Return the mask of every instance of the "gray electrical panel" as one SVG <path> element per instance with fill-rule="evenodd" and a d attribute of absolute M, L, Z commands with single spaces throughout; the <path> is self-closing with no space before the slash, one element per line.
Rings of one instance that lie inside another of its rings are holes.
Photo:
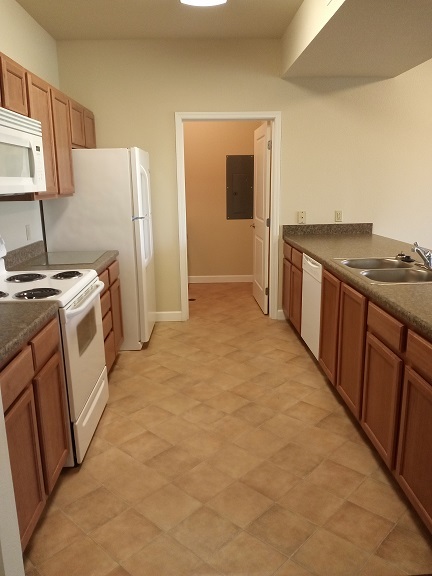
<path fill-rule="evenodd" d="M 254 155 L 226 155 L 226 199 L 227 219 L 253 219 L 253 214 L 254 163 Z"/>

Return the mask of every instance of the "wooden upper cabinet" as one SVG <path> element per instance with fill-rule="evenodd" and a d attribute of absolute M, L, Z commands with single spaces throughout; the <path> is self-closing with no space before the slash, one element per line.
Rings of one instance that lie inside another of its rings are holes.
<path fill-rule="evenodd" d="M 85 147 L 85 134 L 84 111 L 84 107 L 78 103 L 70 99 L 69 100 L 69 107 L 71 130 L 71 136 L 72 146 Z"/>
<path fill-rule="evenodd" d="M 26 70 L 18 64 L 4 55 L 0 53 L 1 80 L 0 87 L 1 87 L 2 103 L 3 107 L 24 115 L 28 116 L 28 105 L 26 83 Z"/>
<path fill-rule="evenodd" d="M 58 191 L 60 195 L 69 195 L 74 193 L 74 185 L 72 163 L 70 120 L 69 105 L 69 100 L 67 96 L 56 89 L 51 88 L 51 96 L 54 136 L 56 151 L 58 179 Z"/>
<path fill-rule="evenodd" d="M 29 108 L 29 116 L 41 122 L 42 128 L 42 135 L 44 155 L 46 186 L 46 192 L 36 194 L 40 199 L 49 194 L 57 194 L 58 189 L 56 159 L 53 125 L 51 107 L 51 102 L 50 85 L 43 80 L 31 74 L 27 74 L 27 81 Z"/>
<path fill-rule="evenodd" d="M 70 99 L 69 102 L 70 117 L 71 123 L 71 131 L 72 145 L 73 147 L 88 148 L 95 148 L 96 146 L 95 127 L 94 114 L 77 102 Z"/>
<path fill-rule="evenodd" d="M 89 109 L 84 109 L 84 119 L 85 141 L 85 148 L 96 148 L 96 143 L 95 120 L 94 115 Z"/>

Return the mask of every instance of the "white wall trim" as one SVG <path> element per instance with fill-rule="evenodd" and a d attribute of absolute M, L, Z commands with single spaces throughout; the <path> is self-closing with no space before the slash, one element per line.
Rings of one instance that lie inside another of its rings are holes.
<path fill-rule="evenodd" d="M 278 258 L 279 236 L 280 179 L 281 149 L 281 111 L 256 111 L 252 112 L 175 112 L 177 170 L 179 239 L 180 281 L 181 313 L 181 319 L 186 321 L 189 317 L 188 287 L 187 242 L 185 169 L 184 162 L 184 121 L 226 121 L 259 120 L 272 122 L 272 138 L 273 144 L 272 148 L 270 201 L 271 211 L 269 253 L 269 316 L 275 320 L 278 316 L 278 279 L 279 265 Z"/>
<path fill-rule="evenodd" d="M 181 321 L 185 319 L 182 316 L 182 312 L 180 311 L 163 311 L 161 312 L 156 312 L 155 317 L 155 321 L 158 322 L 166 322 Z"/>
<path fill-rule="evenodd" d="M 252 283 L 253 279 L 253 275 L 226 275 L 224 276 L 189 276 L 188 280 L 190 284 L 191 283 Z"/>

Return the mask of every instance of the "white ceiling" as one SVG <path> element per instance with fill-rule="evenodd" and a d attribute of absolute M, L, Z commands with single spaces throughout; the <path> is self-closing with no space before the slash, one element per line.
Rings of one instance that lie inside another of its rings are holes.
<path fill-rule="evenodd" d="M 212 7 L 200 8 L 183 5 L 177 0 L 16 0 L 51 36 L 58 40 L 122 39 L 143 38 L 207 38 L 212 39 L 225 38 L 281 38 L 303 0 L 228 0 L 227 5 Z"/>

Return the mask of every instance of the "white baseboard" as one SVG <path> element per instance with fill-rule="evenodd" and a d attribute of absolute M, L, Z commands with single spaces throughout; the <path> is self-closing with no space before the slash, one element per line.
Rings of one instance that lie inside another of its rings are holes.
<path fill-rule="evenodd" d="M 195 283 L 239 283 L 243 282 L 245 283 L 249 283 L 253 281 L 253 275 L 233 275 L 231 276 L 188 276 L 188 282 L 192 284 Z"/>
<path fill-rule="evenodd" d="M 182 321 L 182 316 L 181 311 L 170 311 L 168 312 L 156 312 L 155 317 L 156 322 L 163 322 L 167 321 L 171 322 L 176 321 Z"/>
<path fill-rule="evenodd" d="M 282 309 L 278 309 L 277 314 L 277 318 L 275 319 L 280 320 L 286 320 L 284 313 Z"/>

